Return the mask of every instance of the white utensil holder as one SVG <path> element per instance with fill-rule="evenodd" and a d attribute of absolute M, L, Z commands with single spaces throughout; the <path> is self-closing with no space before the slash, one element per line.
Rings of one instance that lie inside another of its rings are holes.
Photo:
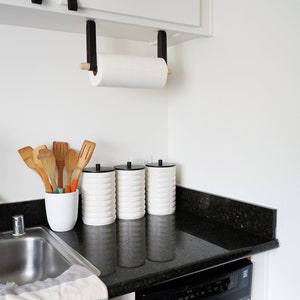
<path fill-rule="evenodd" d="M 78 196 L 79 194 L 78 189 L 75 192 L 58 194 L 54 193 L 45 193 L 45 203 L 47 220 L 51 229 L 54 231 L 60 232 L 69 231 L 73 229 L 76 223 L 78 215 Z"/>

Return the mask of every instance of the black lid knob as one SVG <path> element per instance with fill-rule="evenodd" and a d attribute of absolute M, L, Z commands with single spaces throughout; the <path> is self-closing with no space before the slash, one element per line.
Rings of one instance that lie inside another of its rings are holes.
<path fill-rule="evenodd" d="M 132 165 L 132 164 L 129 160 L 127 163 L 127 169 L 131 169 Z"/>

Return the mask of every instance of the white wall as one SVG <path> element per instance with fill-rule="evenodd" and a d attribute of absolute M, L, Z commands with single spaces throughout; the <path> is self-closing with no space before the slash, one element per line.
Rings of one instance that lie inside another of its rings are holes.
<path fill-rule="evenodd" d="M 263 273 L 268 269 L 268 278 L 261 282 L 254 281 L 254 300 L 266 300 L 299 299 L 298 289 L 299 267 L 298 251 L 300 244 L 298 231 L 300 224 L 298 213 L 300 209 L 299 197 L 300 193 L 300 80 L 300 1 L 296 0 L 214 0 L 214 37 L 202 38 L 171 48 L 169 52 L 169 61 L 174 73 L 169 83 L 169 157 L 179 165 L 178 183 L 186 187 L 273 207 L 278 209 L 278 223 L 277 234 L 281 244 L 279 249 L 271 251 L 269 255 L 264 255 L 254 258 L 262 263 L 257 263 L 256 274 Z"/>
<path fill-rule="evenodd" d="M 51 147 L 53 140 L 69 142 L 70 146 L 79 150 L 84 139 L 94 140 L 97 144 L 90 166 L 97 162 L 110 166 L 124 163 L 130 159 L 136 164 L 162 157 L 166 160 L 167 148 L 167 105 L 166 88 L 161 90 L 98 88 L 90 86 L 87 72 L 79 70 L 79 63 L 86 59 L 85 35 L 74 34 L 0 25 L 0 85 L 1 89 L 0 104 L 0 203 L 43 198 L 43 186 L 37 175 L 24 164 L 17 150 L 28 145 L 35 147 L 41 144 Z M 156 56 L 156 48 L 145 43 L 99 38 L 97 48 L 101 52 Z"/>

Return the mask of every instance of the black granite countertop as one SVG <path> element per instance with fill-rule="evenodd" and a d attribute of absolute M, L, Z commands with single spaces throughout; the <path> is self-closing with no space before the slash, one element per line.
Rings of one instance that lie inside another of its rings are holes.
<path fill-rule="evenodd" d="M 175 215 L 163 216 L 156 216 L 148 215 L 138 220 L 118 220 L 113 224 L 102 226 L 88 226 L 79 221 L 72 231 L 56 234 L 60 237 L 102 271 L 100 278 L 107 285 L 110 297 L 113 297 L 124 294 L 193 272 L 198 271 L 279 247 L 279 243 L 276 237 L 276 210 L 187 189 L 177 186 L 177 207 Z M 33 201 L 23 203 L 23 211 L 20 211 L 20 204 L 0 205 L 0 221 L 4 211 L 8 219 L 12 213 L 24 213 L 26 225 L 29 228 L 26 216 L 32 209 Z M 40 211 L 36 216 L 39 221 L 30 221 L 31 226 L 43 224 L 43 217 L 44 211 L 43 200 L 38 200 L 37 204 Z M 0 230 L 4 229 L 4 224 L 0 222 Z"/>

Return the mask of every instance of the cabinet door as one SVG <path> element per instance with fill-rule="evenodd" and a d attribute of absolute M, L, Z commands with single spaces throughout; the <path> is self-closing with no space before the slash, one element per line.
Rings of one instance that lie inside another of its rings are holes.
<path fill-rule="evenodd" d="M 92 9 L 108 13 L 112 13 L 121 15 L 141 18 L 166 22 L 192 26 L 200 26 L 200 0 L 108 0 L 78 0 L 78 7 L 82 9 Z M 60 0 L 62 4 L 67 4 L 67 0 Z"/>

